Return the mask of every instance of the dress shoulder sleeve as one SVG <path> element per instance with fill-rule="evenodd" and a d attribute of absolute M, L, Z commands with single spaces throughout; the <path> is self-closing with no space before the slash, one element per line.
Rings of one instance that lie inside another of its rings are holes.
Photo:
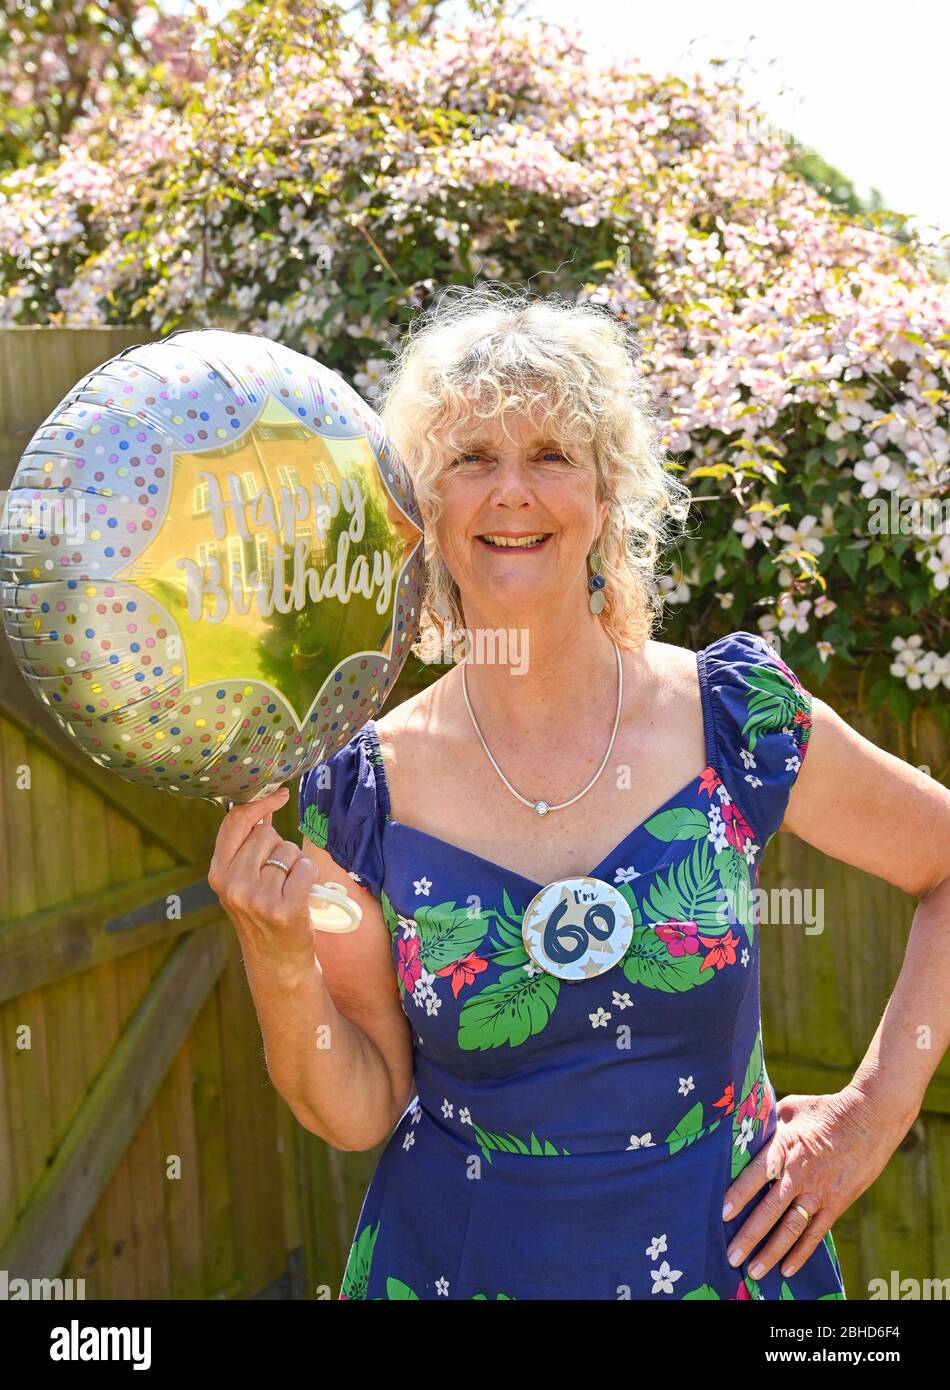
<path fill-rule="evenodd" d="M 349 741 L 328 758 L 302 774 L 299 790 L 299 831 L 320 848 L 325 848 L 335 862 L 379 899 L 384 877 L 382 836 L 383 824 L 389 812 L 388 796 L 378 744 L 371 723 L 358 730 Z"/>
<path fill-rule="evenodd" d="M 713 641 L 702 654 L 719 774 L 761 850 L 781 825 L 792 789 L 806 755 L 812 719 L 812 697 L 795 674 L 763 636 L 740 629 Z"/>

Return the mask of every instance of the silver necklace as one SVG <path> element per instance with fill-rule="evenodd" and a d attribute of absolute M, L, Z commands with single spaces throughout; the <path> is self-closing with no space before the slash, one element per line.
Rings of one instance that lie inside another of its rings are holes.
<path fill-rule="evenodd" d="M 578 800 L 593 786 L 605 767 L 613 747 L 619 723 L 622 705 L 623 677 L 620 649 L 614 640 L 613 644 L 617 659 L 617 706 L 613 728 L 608 746 L 602 762 L 596 773 L 583 789 L 569 800 L 556 805 L 552 805 L 543 800 L 533 801 L 523 796 L 514 788 L 501 770 L 493 756 L 481 732 L 468 695 L 466 676 L 466 667 L 470 658 L 466 658 L 462 663 L 462 683 L 463 695 L 476 732 L 489 759 L 501 779 L 512 793 L 524 804 L 534 809 L 539 816 L 543 816 L 552 811 L 565 808 Z"/>

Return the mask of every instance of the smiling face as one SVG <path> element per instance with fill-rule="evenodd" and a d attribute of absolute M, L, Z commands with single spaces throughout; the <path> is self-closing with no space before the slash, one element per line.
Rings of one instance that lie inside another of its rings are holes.
<path fill-rule="evenodd" d="M 581 581 L 586 579 L 588 554 L 606 519 L 608 503 L 596 501 L 596 467 L 589 444 L 563 444 L 523 414 L 509 415 L 506 432 L 500 420 L 476 422 L 472 436 L 457 453 L 441 481 L 442 509 L 435 533 L 445 563 L 458 584 L 468 622 L 500 605 L 508 614 L 522 610 L 534 613 L 547 604 L 562 611 L 567 603 L 587 600 Z"/>

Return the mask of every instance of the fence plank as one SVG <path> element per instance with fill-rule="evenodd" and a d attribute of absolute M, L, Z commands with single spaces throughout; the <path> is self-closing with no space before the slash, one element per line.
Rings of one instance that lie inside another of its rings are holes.
<path fill-rule="evenodd" d="M 184 865 L 127 881 L 59 907 L 0 924 L 0 999 L 11 997 L 67 977 L 209 923 L 223 915 L 219 902 L 205 877 L 197 877 L 202 866 Z M 168 895 L 176 894 L 182 899 L 181 919 L 166 917 Z"/>
<path fill-rule="evenodd" d="M 134 1135 L 195 1016 L 222 969 L 228 951 L 223 932 L 210 927 L 177 942 L 129 1022 L 107 1064 L 88 1093 L 80 1111 L 19 1216 L 16 1227 L 0 1254 L 0 1265 L 16 1277 L 32 1278 L 57 1274 L 105 1184 Z"/>

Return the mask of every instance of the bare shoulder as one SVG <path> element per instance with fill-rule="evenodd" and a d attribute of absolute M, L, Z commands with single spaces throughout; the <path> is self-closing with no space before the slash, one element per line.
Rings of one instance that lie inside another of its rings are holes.
<path fill-rule="evenodd" d="M 440 728 L 445 715 L 450 671 L 427 687 L 397 704 L 375 722 L 382 754 L 387 763 L 393 767 L 424 755 L 427 747 L 431 745 L 432 737 Z"/>
<path fill-rule="evenodd" d="M 650 674 L 656 698 L 661 702 L 684 700 L 690 705 L 695 703 L 698 677 L 697 653 L 691 649 L 667 642 L 650 639 L 644 645 L 642 656 L 646 669 Z"/>

